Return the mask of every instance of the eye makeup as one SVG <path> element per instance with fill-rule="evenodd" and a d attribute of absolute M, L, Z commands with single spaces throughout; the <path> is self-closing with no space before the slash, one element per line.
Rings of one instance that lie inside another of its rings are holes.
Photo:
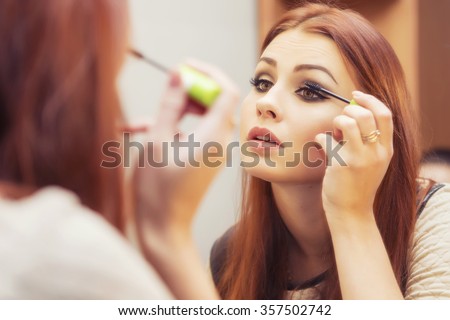
<path fill-rule="evenodd" d="M 299 96 L 299 97 L 307 102 L 315 102 L 319 101 L 330 98 L 315 90 L 314 90 L 303 84 L 299 88 L 295 90 L 295 94 Z M 251 86 L 254 86 L 257 92 L 262 93 L 268 92 L 272 88 L 273 84 L 271 80 L 260 78 L 259 76 L 250 79 Z"/>
<path fill-rule="evenodd" d="M 308 87 L 307 86 L 303 86 L 301 87 L 294 92 L 304 100 L 308 102 L 314 102 L 324 100 L 329 98 L 316 91 L 312 90 Z"/>
<path fill-rule="evenodd" d="M 255 87 L 255 89 L 259 92 L 267 92 L 273 85 L 274 84 L 270 81 L 266 79 L 260 79 L 259 77 L 255 77 L 250 79 L 250 84 Z"/>
<path fill-rule="evenodd" d="M 318 93 L 321 93 L 332 97 L 347 103 L 348 104 L 354 104 L 353 101 L 354 100 L 349 100 L 338 95 L 322 87 L 318 84 L 313 82 L 307 81 L 306 80 L 305 84 L 309 89 Z"/>

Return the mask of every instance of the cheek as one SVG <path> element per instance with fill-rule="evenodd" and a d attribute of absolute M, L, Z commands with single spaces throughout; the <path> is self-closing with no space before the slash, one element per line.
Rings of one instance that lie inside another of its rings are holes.
<path fill-rule="evenodd" d="M 249 127 L 251 122 L 252 123 L 255 117 L 256 112 L 255 105 L 257 103 L 252 100 L 251 93 L 243 100 L 240 111 L 240 133 L 241 143 L 246 140 L 248 131 L 252 128 Z"/>
<path fill-rule="evenodd" d="M 292 141 L 296 149 L 303 148 L 304 145 L 313 143 L 317 134 L 321 133 L 332 132 L 333 128 L 333 119 L 339 114 L 326 113 L 316 114 L 312 113 L 301 117 L 293 117 L 290 119 L 297 119 L 297 121 L 292 121 L 289 126 L 291 129 L 290 133 L 290 137 L 292 137 Z"/>

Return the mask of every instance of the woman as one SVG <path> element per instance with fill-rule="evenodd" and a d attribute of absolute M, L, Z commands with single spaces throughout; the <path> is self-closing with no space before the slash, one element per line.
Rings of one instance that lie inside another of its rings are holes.
<path fill-rule="evenodd" d="M 309 4 L 286 13 L 268 34 L 263 44 L 262 53 L 251 82 L 254 87 L 243 102 L 241 117 L 241 142 L 247 145 L 243 158 L 246 168 L 244 173 L 242 210 L 239 222 L 216 243 L 211 253 L 211 269 L 220 294 L 227 299 L 279 299 L 283 298 L 330 299 L 386 299 L 450 297 L 450 250 L 449 233 L 439 225 L 450 223 L 450 186 L 438 186 L 417 222 L 417 132 L 414 111 L 410 103 L 401 66 L 390 45 L 368 22 L 355 12 L 317 4 Z M 350 97 L 357 103 L 344 103 L 317 89 L 318 85 L 343 97 Z M 292 165 L 299 154 L 303 157 L 300 163 Z M 439 262 L 433 261 L 435 256 L 442 257 Z"/>
<path fill-rule="evenodd" d="M 190 227 L 196 208 L 218 168 L 194 167 L 178 168 L 173 165 L 157 169 L 147 166 L 133 169 L 132 180 L 125 181 L 124 170 L 101 168 L 102 160 L 109 161 L 101 154 L 105 142 L 119 140 L 124 130 L 142 132 L 144 128 L 130 128 L 123 117 L 116 88 L 116 78 L 129 49 L 127 3 L 123 0 L 59 0 L 33 1 L 1 0 L 0 5 L 0 125 L 0 269 L 0 297 L 42 299 L 65 298 L 127 299 L 166 298 L 211 298 L 218 296 L 204 269 L 193 243 Z M 207 74 L 221 86 L 222 92 L 195 132 L 197 141 L 204 143 L 210 140 L 225 144 L 232 135 L 231 117 L 239 96 L 235 87 L 221 72 L 200 62 L 192 62 L 191 66 Z M 179 120 L 188 111 L 199 111 L 187 99 L 178 74 L 173 72 L 155 125 L 145 138 L 154 143 L 153 155 L 160 154 L 162 141 L 173 141 Z M 135 228 L 146 261 L 124 240 L 125 230 Z"/>

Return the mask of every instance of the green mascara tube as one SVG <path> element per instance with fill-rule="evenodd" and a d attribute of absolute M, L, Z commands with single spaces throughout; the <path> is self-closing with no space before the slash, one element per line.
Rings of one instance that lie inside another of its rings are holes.
<path fill-rule="evenodd" d="M 213 80 L 206 75 L 186 65 L 182 65 L 179 70 L 183 84 L 189 97 L 193 100 L 206 108 L 210 108 L 221 92 L 220 86 Z M 168 68 L 145 56 L 141 53 L 133 49 L 130 49 L 130 53 L 136 57 L 146 62 L 164 73 L 169 73 L 170 71 Z"/>

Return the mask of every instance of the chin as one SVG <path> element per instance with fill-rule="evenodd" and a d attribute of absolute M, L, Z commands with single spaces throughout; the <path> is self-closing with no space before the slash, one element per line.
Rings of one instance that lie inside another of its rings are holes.
<path fill-rule="evenodd" d="M 272 183 L 297 183 L 295 184 L 304 183 L 322 183 L 325 172 L 325 167 L 310 168 L 303 166 L 299 166 L 291 168 L 281 167 L 271 167 L 266 164 L 262 163 L 251 167 L 243 167 L 244 171 L 249 175 Z"/>

